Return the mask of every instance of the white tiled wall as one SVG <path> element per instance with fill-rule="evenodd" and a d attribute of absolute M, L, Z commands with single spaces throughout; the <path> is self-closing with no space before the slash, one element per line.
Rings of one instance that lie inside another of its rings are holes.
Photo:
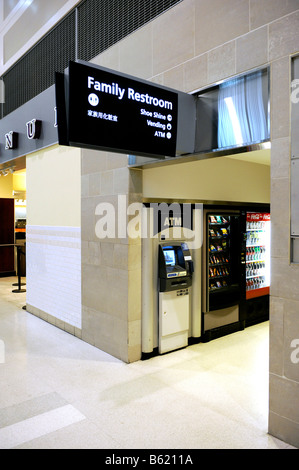
<path fill-rule="evenodd" d="M 26 255 L 27 262 L 26 271 L 27 296 L 26 303 L 68 324 L 77 328 L 81 328 L 81 229 L 76 227 L 61 227 L 27 226 Z"/>

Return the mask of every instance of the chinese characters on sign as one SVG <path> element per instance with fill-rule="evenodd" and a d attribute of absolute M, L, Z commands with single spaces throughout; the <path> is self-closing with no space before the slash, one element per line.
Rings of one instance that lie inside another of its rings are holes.
<path fill-rule="evenodd" d="M 87 114 L 88 114 L 89 117 L 92 117 L 106 120 L 116 122 L 118 121 L 118 116 L 105 113 L 98 111 L 88 110 Z"/>

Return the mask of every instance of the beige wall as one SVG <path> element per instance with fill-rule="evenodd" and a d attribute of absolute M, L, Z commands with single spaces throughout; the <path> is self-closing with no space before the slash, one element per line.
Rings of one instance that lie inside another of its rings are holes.
<path fill-rule="evenodd" d="M 143 171 L 143 194 L 144 198 L 185 199 L 204 201 L 221 201 L 270 203 L 270 166 L 235 160 L 231 158 L 220 157 L 208 160 L 208 159 L 189 163 L 150 169 Z"/>
<path fill-rule="evenodd" d="M 26 157 L 27 197 L 27 224 L 41 226 L 56 226 L 61 227 L 65 226 L 76 227 L 81 227 L 81 196 L 80 192 L 81 184 L 81 150 L 73 148 L 55 146 L 50 148 L 31 154 Z"/>
<path fill-rule="evenodd" d="M 191 92 L 228 77 L 266 64 L 288 53 L 287 49 L 296 51 L 296 29 L 298 0 L 283 1 L 279 0 L 184 0 L 181 3 L 95 58 L 92 62 L 178 89 L 182 91 Z M 286 15 L 284 19 L 279 18 Z"/>
<path fill-rule="evenodd" d="M 16 191 L 26 193 L 26 169 L 15 172 L 13 175 L 13 187 L 14 191 Z"/>
<path fill-rule="evenodd" d="M 114 238 L 98 238 L 95 230 L 96 224 L 100 217 L 96 215 L 98 204 L 107 203 L 111 204 L 116 214 L 110 219 L 115 222 L 118 228 L 117 217 L 123 214 L 130 202 L 141 200 L 141 172 L 127 170 L 127 156 L 110 153 L 87 150 L 82 150 L 82 339 L 127 362 L 132 362 L 141 358 L 141 244 L 139 239 L 133 240 L 126 236 L 122 238 L 117 230 Z M 124 206 L 119 209 L 119 196 L 125 196 Z"/>
<path fill-rule="evenodd" d="M 13 198 L 14 196 L 13 191 L 16 191 L 24 193 L 26 192 L 26 170 L 22 171 L 19 171 L 12 174 L 8 174 L 7 176 L 0 176 L 0 198 Z"/>
<path fill-rule="evenodd" d="M 0 179 L 0 198 L 13 198 L 13 175 L 11 174 L 6 175 L 8 176 L 1 176 Z"/>

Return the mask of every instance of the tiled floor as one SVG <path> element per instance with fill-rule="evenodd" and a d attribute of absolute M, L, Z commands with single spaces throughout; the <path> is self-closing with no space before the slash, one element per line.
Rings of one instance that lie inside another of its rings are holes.
<path fill-rule="evenodd" d="M 281 449 L 291 447 L 267 434 L 268 396 L 268 326 L 267 322 L 205 344 L 201 343 L 173 353 L 128 365 L 27 313 L 22 307 L 26 301 L 26 293 L 11 293 L 13 278 L 0 279 L 0 448 L 49 449 L 73 448 L 116 449 Z"/>

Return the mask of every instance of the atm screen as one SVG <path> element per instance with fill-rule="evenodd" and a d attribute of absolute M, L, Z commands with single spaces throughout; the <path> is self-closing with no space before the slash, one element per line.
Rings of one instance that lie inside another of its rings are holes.
<path fill-rule="evenodd" d="M 168 250 L 163 250 L 164 255 L 165 259 L 166 266 L 175 266 L 176 263 L 175 252 L 173 249 L 166 249 Z"/>

